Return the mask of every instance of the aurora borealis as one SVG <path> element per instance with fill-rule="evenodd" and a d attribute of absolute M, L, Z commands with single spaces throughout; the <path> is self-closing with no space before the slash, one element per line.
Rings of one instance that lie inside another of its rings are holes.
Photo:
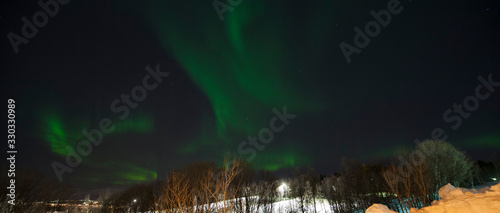
<path fill-rule="evenodd" d="M 223 23 L 213 16 L 213 10 L 205 7 L 188 7 L 197 1 L 187 1 L 180 3 L 157 1 L 142 10 L 151 25 L 163 47 L 174 55 L 193 80 L 206 95 L 209 100 L 215 116 L 214 120 L 205 120 L 201 130 L 205 134 L 180 148 L 181 153 L 194 153 L 210 146 L 227 146 L 235 142 L 235 135 L 254 135 L 265 123 L 269 119 L 272 108 L 289 105 L 294 112 L 301 113 L 315 113 L 323 107 L 322 101 L 306 95 L 301 89 L 292 84 L 295 79 L 283 79 L 282 75 L 289 70 L 295 68 L 288 61 L 295 57 L 286 40 L 287 29 L 274 28 L 277 23 L 270 22 L 263 25 L 260 21 L 271 13 L 277 13 L 265 8 L 266 2 L 262 1 L 247 2 L 238 13 L 229 13 Z M 302 149 L 288 148 L 293 150 L 283 150 L 275 149 L 272 155 L 276 157 L 275 161 L 264 160 L 256 164 L 257 168 L 271 168 L 275 170 L 281 168 L 290 168 L 311 161 L 303 158 Z M 197 14 L 179 24 L 175 17 L 181 16 L 185 9 Z M 252 37 L 244 34 L 249 31 L 256 31 L 263 35 Z M 197 25 L 194 29 L 185 29 L 182 24 Z M 194 19 L 197 17 L 211 17 L 204 19 Z M 225 151 L 221 150 L 219 156 L 223 156 Z M 297 164 L 293 163 L 295 159 L 302 163 Z M 215 130 L 209 126 L 215 124 Z"/>
<path fill-rule="evenodd" d="M 104 134 L 103 139 L 64 180 L 82 189 L 124 186 L 164 178 L 169 171 L 197 161 L 214 161 L 220 163 L 227 151 L 238 155 L 238 146 L 250 137 L 258 137 L 260 131 L 268 127 L 276 109 L 297 115 L 262 148 L 251 162 L 255 170 L 269 170 L 285 177 L 296 166 L 312 166 L 322 175 L 336 172 L 343 157 L 358 159 L 366 163 L 388 160 L 400 149 L 414 146 L 414 141 L 427 139 L 434 128 L 445 129 L 449 142 L 470 154 L 473 159 L 489 160 L 500 149 L 500 87 L 495 90 L 455 131 L 443 118 L 443 112 L 473 93 L 478 83 L 477 77 L 492 74 L 494 82 L 500 81 L 499 65 L 500 27 L 496 21 L 499 15 L 498 3 L 487 1 L 466 2 L 444 1 L 432 4 L 421 1 L 400 1 L 404 8 L 360 54 L 353 55 L 352 63 L 347 63 L 339 47 L 341 41 L 352 42 L 355 26 L 362 26 L 371 19 L 370 11 L 384 9 L 389 1 L 280 1 L 244 0 L 230 11 L 225 12 L 221 21 L 211 1 L 186 0 L 182 1 L 81 1 L 75 0 L 59 8 L 59 12 L 26 44 L 21 45 L 17 54 L 12 50 L 8 39 L 4 36 L 0 64 L 3 100 L 14 98 L 18 104 L 19 167 L 41 170 L 49 176 L 54 176 L 51 166 L 52 161 L 64 162 L 68 146 L 73 148 L 85 137 L 81 131 L 97 128 L 101 119 L 110 118 L 115 128 L 110 134 Z M 143 67 L 160 64 L 161 70 L 170 74 L 158 87 L 148 92 L 147 97 L 122 120 L 110 107 L 113 101 L 140 84 L 146 72 Z M 28 16 L 41 9 L 32 0 L 2 3 L 0 11 L 4 34 L 21 31 L 21 17 Z"/>

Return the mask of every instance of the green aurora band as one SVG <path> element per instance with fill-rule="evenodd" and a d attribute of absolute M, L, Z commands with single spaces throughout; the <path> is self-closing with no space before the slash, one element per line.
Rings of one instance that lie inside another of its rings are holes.
<path fill-rule="evenodd" d="M 42 137 L 48 144 L 52 152 L 64 157 L 67 153 L 66 146 L 75 147 L 77 143 L 83 137 L 81 131 L 76 128 L 72 128 L 69 124 L 77 123 L 83 126 L 89 126 L 89 120 L 81 118 L 77 121 L 79 122 L 64 121 L 61 115 L 54 111 L 50 111 L 46 110 L 45 112 L 41 114 L 41 128 L 40 133 Z"/>
<path fill-rule="evenodd" d="M 85 166 L 94 168 L 93 173 L 79 176 L 84 182 L 97 183 L 110 183 L 120 185 L 136 184 L 145 181 L 155 180 L 157 177 L 157 172 L 148 168 L 156 169 L 152 160 L 146 159 L 148 166 L 141 166 L 125 161 L 116 162 L 110 161 L 108 156 L 101 156 L 97 154 L 91 154 L 82 161 Z M 62 116 L 55 106 L 50 108 L 53 110 L 44 110 L 41 114 L 41 128 L 39 132 L 47 143 L 52 152 L 64 158 L 68 153 L 66 147 L 75 148 L 78 142 L 85 138 L 81 131 L 85 128 L 90 129 L 96 128 L 97 125 L 91 125 L 90 119 L 86 119 L 82 116 L 77 118 L 68 116 Z M 116 118 L 113 122 L 115 129 L 113 132 L 104 135 L 104 143 L 106 143 L 106 139 L 128 133 L 137 134 L 149 134 L 153 132 L 153 119 L 145 113 L 138 112 L 137 115 L 132 115 L 123 121 Z"/>
<path fill-rule="evenodd" d="M 90 125 L 89 119 L 79 118 L 78 121 L 69 122 L 62 119 L 61 115 L 53 112 L 42 113 L 42 128 L 41 133 L 53 152 L 64 157 L 67 153 L 66 146 L 75 147 L 77 143 L 84 138 L 84 137 L 81 131 L 85 128 L 86 130 L 92 129 L 97 127 L 97 125 L 94 127 Z M 151 117 L 141 116 L 131 116 L 124 120 L 120 120 L 116 119 L 113 123 L 115 130 L 109 134 L 104 136 L 125 133 L 136 133 L 145 134 L 152 133 L 153 129 L 153 121 Z M 75 124 L 79 124 L 79 126 L 72 126 L 69 124 Z"/>
<path fill-rule="evenodd" d="M 234 150 L 245 136 L 257 134 L 260 129 L 267 126 L 273 108 L 281 109 L 286 105 L 289 112 L 296 114 L 317 112 L 325 107 L 323 103 L 315 99 L 303 89 L 300 77 L 285 77 L 283 73 L 298 70 L 294 48 L 299 45 L 290 38 L 288 30 L 294 26 L 275 27 L 281 25 L 279 20 L 268 18 L 272 13 L 287 16 L 288 11 L 273 3 L 260 0 L 245 1 L 231 12 L 224 13 L 225 21 L 221 22 L 211 2 L 201 2 L 189 0 L 176 2 L 157 1 L 142 10 L 166 51 L 174 55 L 193 80 L 206 95 L 210 101 L 215 115 L 214 121 L 209 119 L 203 119 L 200 135 L 178 150 L 182 154 L 193 154 L 209 147 L 218 147 L 218 157 L 223 156 L 226 147 Z M 303 165 L 312 160 L 296 159 L 307 155 L 300 150 L 285 150 L 273 149 L 273 158 L 265 156 L 271 154 L 271 149 L 266 148 L 265 153 L 259 153 L 256 159 L 253 163 L 255 167 L 273 170 Z M 309 38 L 310 46 L 321 46 L 326 38 Z M 311 25 L 311 34 L 322 29 L 317 25 Z M 318 17 L 310 21 L 315 22 Z M 188 25 L 196 27 L 183 27 Z"/>
<path fill-rule="evenodd" d="M 489 134 L 485 134 L 475 137 L 471 138 L 467 138 L 459 142 L 457 145 L 464 148 L 483 148 L 485 147 L 495 149 L 500 149 L 500 134 L 498 133 L 487 133 Z"/>
<path fill-rule="evenodd" d="M 81 181 L 89 182 L 95 184 L 106 183 L 110 183 L 118 185 L 123 185 L 138 184 L 146 181 L 157 180 L 157 174 L 155 171 L 148 169 L 143 166 L 140 166 L 136 164 L 123 162 L 110 161 L 102 160 L 104 161 L 99 161 L 92 160 L 88 164 L 94 166 L 91 174 L 85 174 L 81 177 Z M 101 173 L 107 175 L 95 175 Z"/>

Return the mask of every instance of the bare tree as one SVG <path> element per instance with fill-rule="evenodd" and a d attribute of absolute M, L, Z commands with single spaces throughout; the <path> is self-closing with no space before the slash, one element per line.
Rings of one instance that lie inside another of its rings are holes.
<path fill-rule="evenodd" d="M 458 186 L 469 184 L 473 176 L 473 164 L 464 153 L 460 151 L 448 142 L 440 141 L 426 140 L 416 146 L 414 151 L 409 154 L 410 158 L 410 162 L 406 162 L 402 165 L 397 166 L 393 165 L 385 170 L 383 174 L 390 191 L 396 194 L 398 199 L 405 209 L 423 207 L 431 204 L 433 200 L 438 199 L 438 189 L 448 183 Z"/>
<path fill-rule="evenodd" d="M 169 212 L 194 212 L 193 206 L 194 202 L 193 201 L 193 191 L 190 186 L 191 182 L 187 177 L 185 172 L 179 171 L 174 171 L 170 174 L 165 186 L 163 195 L 160 199 L 164 202 L 160 205 L 160 209 L 165 209 Z"/>
<path fill-rule="evenodd" d="M 473 162 L 467 158 L 465 154 L 449 143 L 444 141 L 427 140 L 418 144 L 415 149 L 416 151 L 424 154 L 423 164 L 424 162 L 429 170 L 432 174 L 438 189 L 448 183 L 450 183 L 456 186 L 462 186 L 469 183 L 468 182 L 472 176 L 472 172 Z"/>
<path fill-rule="evenodd" d="M 204 189 L 207 190 L 217 204 L 221 204 L 216 206 L 217 212 L 221 212 L 223 213 L 232 211 L 234 207 L 234 201 L 229 200 L 235 198 L 235 194 L 234 191 L 239 190 L 230 187 L 232 182 L 237 175 L 242 171 L 243 160 L 240 158 L 233 157 L 228 153 L 225 158 L 223 163 L 222 168 L 217 174 L 211 173 L 215 177 L 210 179 L 215 179 L 214 185 L 208 183 L 204 180 L 205 185 Z"/>
<path fill-rule="evenodd" d="M 429 182 L 433 180 L 428 176 L 428 173 L 425 164 L 421 164 L 413 167 L 410 171 L 411 173 L 406 176 L 399 175 L 401 171 L 398 170 L 397 166 L 393 165 L 386 169 L 383 174 L 386 181 L 388 187 L 391 192 L 395 194 L 401 205 L 397 207 L 401 211 L 409 211 L 410 208 L 420 208 L 424 206 L 430 205 L 432 201 L 436 198 L 433 194 L 435 185 L 431 182 Z"/>
<path fill-rule="evenodd" d="M 235 212 L 246 213 L 254 212 L 257 205 L 257 199 L 251 197 L 256 194 L 255 185 L 253 181 L 254 175 L 254 171 L 251 164 L 245 161 L 241 161 L 241 171 L 235 178 L 232 185 L 235 194 L 236 200 Z"/>
<path fill-rule="evenodd" d="M 235 199 L 236 192 L 240 190 L 239 185 L 233 183 L 234 179 L 241 172 L 243 163 L 241 159 L 235 157 L 231 157 L 228 153 L 222 165 L 222 168 L 217 168 L 211 163 L 198 163 L 188 167 L 184 170 L 174 170 L 168 177 L 163 192 L 156 202 L 157 210 L 163 210 L 169 212 L 210 212 L 214 211 L 221 212 L 229 212 L 233 210 L 235 205 Z"/>
<path fill-rule="evenodd" d="M 273 212 L 273 205 L 271 205 L 275 202 L 277 195 L 277 191 L 276 191 L 278 184 L 277 179 L 271 172 L 267 171 L 260 171 L 259 174 L 258 181 L 255 185 L 255 192 L 257 205 L 255 208 L 255 212 L 259 212 L 261 208 L 264 213 Z"/>

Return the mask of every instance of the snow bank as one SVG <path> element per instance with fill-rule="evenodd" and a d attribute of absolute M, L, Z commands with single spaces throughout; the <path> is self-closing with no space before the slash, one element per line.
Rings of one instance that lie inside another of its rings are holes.
<path fill-rule="evenodd" d="M 448 184 L 439 190 L 439 195 L 441 200 L 432 202 L 432 205 L 419 209 L 411 208 L 410 213 L 496 213 L 500 212 L 500 184 L 489 187 L 485 187 L 479 190 L 471 189 L 456 188 L 450 184 Z M 393 213 L 395 212 L 380 204 L 375 204 L 367 209 L 366 213 Z"/>
<path fill-rule="evenodd" d="M 369 207 L 366 211 L 366 213 L 398 213 L 395 211 L 391 210 L 386 206 L 382 204 L 373 204 L 373 205 Z"/>

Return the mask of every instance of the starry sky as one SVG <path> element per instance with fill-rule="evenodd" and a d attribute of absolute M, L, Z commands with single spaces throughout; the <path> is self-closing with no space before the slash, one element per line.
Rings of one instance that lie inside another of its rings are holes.
<path fill-rule="evenodd" d="M 172 169 L 200 160 L 220 162 L 228 151 L 251 161 L 254 168 L 284 173 L 297 166 L 313 166 L 319 174 L 338 172 L 341 159 L 345 157 L 368 163 L 383 162 L 392 157 L 397 150 L 413 147 L 415 139 L 422 140 L 430 138 L 439 130 L 446 140 L 463 150 L 474 159 L 490 160 L 500 149 L 500 85 L 500 46 L 499 3 L 492 0 L 464 1 L 381 0 L 371 1 L 362 0 L 266 1 L 262 0 L 220 1 L 187 0 L 183 1 L 150 1 L 118 0 L 106 1 L 58 0 L 57 5 L 41 6 L 34 0 L 2 2 L 0 7 L 1 41 L 1 94 L 6 112 L 8 97 L 16 100 L 16 133 L 19 169 L 38 169 L 53 178 L 57 178 L 52 166 L 54 161 L 67 165 L 66 158 L 87 137 L 81 132 L 100 128 L 102 120 L 110 121 L 114 130 L 102 134 L 102 141 L 87 151 L 79 164 L 63 175 L 63 180 L 80 188 L 118 187 L 162 178 Z M 391 18 L 381 25 L 370 11 L 379 14 L 389 11 Z M 138 91 L 142 96 L 130 106 L 122 98 Z M 342 42 L 351 46 L 348 61 L 342 49 Z M 27 27 L 26 21 L 39 23 L 35 33 Z M 155 87 L 144 91 L 144 82 Z M 476 98 L 478 85 L 483 85 L 479 90 L 482 98 Z M 257 145 L 252 145 L 251 138 L 257 138 Z M 288 121 L 283 121 L 283 114 L 288 114 Z"/>

